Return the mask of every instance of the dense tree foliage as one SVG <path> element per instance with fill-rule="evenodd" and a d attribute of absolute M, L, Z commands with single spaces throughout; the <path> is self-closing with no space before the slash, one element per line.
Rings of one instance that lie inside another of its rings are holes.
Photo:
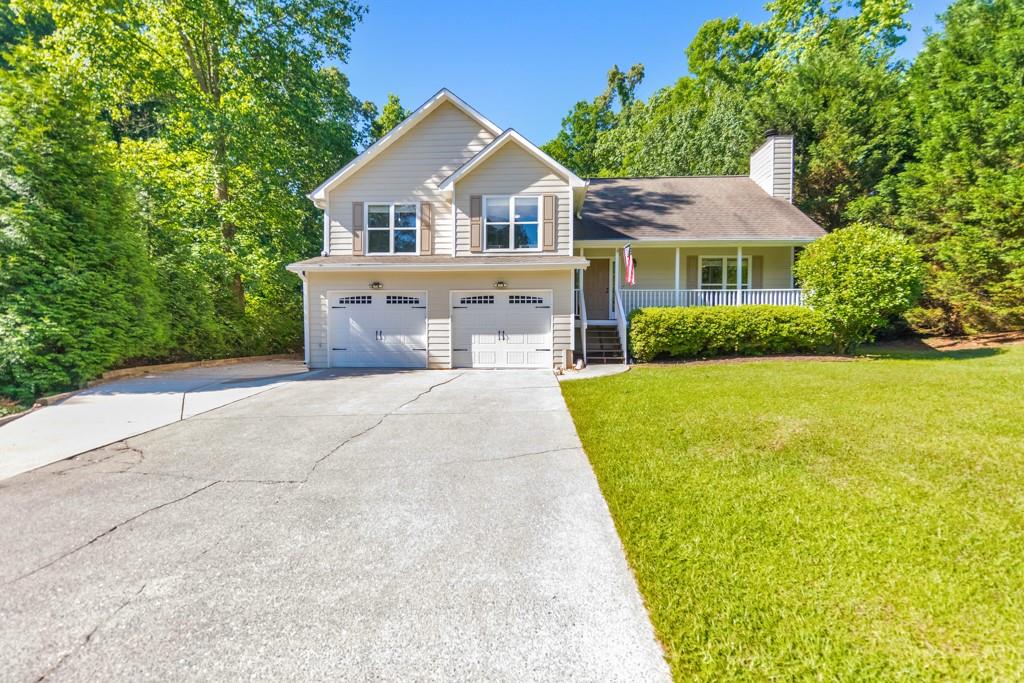
<path fill-rule="evenodd" d="M 1019 0 L 957 0 L 942 18 L 944 29 L 931 35 L 913 66 L 894 57 L 906 27 L 907 0 L 856 0 L 824 3 L 817 0 L 777 0 L 768 4 L 769 20 L 756 25 L 733 18 L 713 20 L 702 26 L 686 51 L 690 73 L 646 101 L 630 97 L 616 100 L 614 68 L 607 88 L 597 99 L 577 103 L 546 150 L 578 173 L 590 176 L 631 176 L 747 173 L 749 154 L 769 127 L 795 135 L 795 202 L 828 231 L 861 220 L 899 229 L 921 247 L 931 269 L 923 305 L 907 317 L 920 329 L 958 333 L 1017 326 L 1024 323 L 1024 129 L 1024 3 Z M 642 67 L 630 71 L 642 78 Z"/>
<path fill-rule="evenodd" d="M 54 74 L 37 63 L 26 48 L 11 53 L 18 63 L 10 69 L 0 69 L 0 394 L 24 401 L 50 388 L 79 384 L 125 358 L 164 354 L 168 343 L 168 317 L 162 306 L 133 195 L 116 167 L 115 151 L 93 101 L 71 73 Z"/>
<path fill-rule="evenodd" d="M 77 229 L 103 238 L 111 268 L 117 266 L 116 252 L 139 239 L 157 298 L 159 329 L 138 328 L 142 344 L 113 346 L 100 362 L 81 363 L 66 355 L 77 371 L 30 385 L 29 393 L 74 383 L 129 357 L 166 358 L 204 357 L 301 350 L 300 283 L 283 265 L 319 252 L 323 221 L 304 194 L 353 156 L 365 140 L 368 125 L 363 106 L 350 93 L 346 77 L 326 62 L 346 59 L 350 35 L 364 8 L 349 1 L 325 3 L 312 0 L 142 0 L 126 3 L 103 0 L 22 0 L 16 3 L 0 0 L 0 51 L 12 85 L 27 89 L 30 77 L 45 84 L 74 75 L 75 92 L 53 91 L 73 112 L 84 143 L 96 148 L 95 169 L 66 160 L 58 170 L 69 188 L 107 181 L 110 190 L 89 190 L 112 212 L 102 231 L 81 219 Z M 29 276 L 37 288 L 18 290 L 27 300 L 64 287 L 59 269 L 39 267 Z M 7 154 L 12 168 L 21 169 L 27 162 L 26 137 Z M 116 297 L 92 296 L 89 304 L 116 318 Z M 30 129 L 36 110 L 26 101 L 10 115 Z M 109 237 L 126 223 L 132 227 L 124 240 Z M 13 58 L 37 65 L 32 73 L 14 66 Z M 97 352 L 95 345 L 79 337 L 83 352 Z M 68 259 L 81 259 L 71 241 Z M 47 109 L 55 122 L 63 121 L 56 109 Z M 87 154 L 73 145 L 66 154 Z M 29 301 L 34 307 L 50 305 L 44 301 Z M 30 315 L 31 305 L 16 315 Z"/>
<path fill-rule="evenodd" d="M 368 112 L 372 120 L 370 127 L 370 142 L 374 142 L 389 132 L 411 114 L 401 104 L 399 97 L 393 93 L 389 93 L 386 102 L 378 114 L 375 107 L 371 104 Z"/>
<path fill-rule="evenodd" d="M 903 173 L 888 180 L 881 189 L 888 221 L 922 245 L 932 267 L 925 304 L 914 319 L 921 327 L 956 333 L 1024 326 L 1024 3 L 1019 0 L 959 0 L 944 15 L 944 31 L 931 35 L 910 72 L 907 93 L 907 117 L 913 124 L 914 158 Z"/>

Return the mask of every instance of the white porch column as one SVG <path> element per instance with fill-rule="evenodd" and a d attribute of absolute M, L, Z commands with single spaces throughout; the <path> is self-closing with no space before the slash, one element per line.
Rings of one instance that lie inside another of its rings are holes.
<path fill-rule="evenodd" d="M 795 288 L 795 282 L 793 269 L 795 258 L 795 247 L 791 246 L 790 248 L 789 269 L 789 287 L 791 290 Z"/>
<path fill-rule="evenodd" d="M 743 261 L 743 250 L 742 246 L 737 246 L 737 293 L 736 297 L 737 305 L 741 305 L 743 301 L 742 286 L 744 282 Z"/>
<path fill-rule="evenodd" d="M 621 283 L 620 252 L 620 248 L 616 248 L 615 252 L 613 282 L 614 293 L 620 292 Z M 615 307 L 616 297 L 611 292 L 609 309 L 613 311 L 613 318 L 617 320 L 620 313 Z"/>
<path fill-rule="evenodd" d="M 680 247 L 675 247 L 675 271 L 674 284 L 675 292 L 674 296 L 675 302 L 675 306 L 680 306 L 680 299 L 681 295 L 680 290 Z"/>

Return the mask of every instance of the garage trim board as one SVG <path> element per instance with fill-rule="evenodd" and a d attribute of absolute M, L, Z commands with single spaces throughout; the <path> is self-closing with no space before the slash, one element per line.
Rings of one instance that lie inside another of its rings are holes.
<path fill-rule="evenodd" d="M 551 368 L 553 359 L 552 342 L 552 290 L 454 290 L 450 292 L 451 320 L 451 355 L 453 367 L 502 368 Z"/>
<path fill-rule="evenodd" d="M 333 290 L 328 292 L 328 338 L 330 367 L 378 367 L 427 368 L 427 292 L 412 290 L 382 290 Z"/>

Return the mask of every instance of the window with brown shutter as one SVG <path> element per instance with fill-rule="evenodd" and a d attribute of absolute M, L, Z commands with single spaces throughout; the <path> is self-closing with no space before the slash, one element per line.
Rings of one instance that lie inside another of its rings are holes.
<path fill-rule="evenodd" d="M 545 194 L 543 197 L 543 251 L 555 251 L 556 247 L 557 212 L 557 206 L 556 195 L 552 194 Z"/>

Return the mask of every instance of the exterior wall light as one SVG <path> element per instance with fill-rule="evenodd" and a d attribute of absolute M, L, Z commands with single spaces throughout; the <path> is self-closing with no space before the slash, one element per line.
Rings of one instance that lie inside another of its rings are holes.
<path fill-rule="evenodd" d="M 500 280 L 495 282 L 494 283 L 494 288 L 499 289 L 504 289 L 508 287 L 508 286 L 507 282 Z"/>
<path fill-rule="evenodd" d="M 383 284 L 379 281 L 374 281 L 368 284 L 370 289 L 378 290 L 383 288 Z"/>

